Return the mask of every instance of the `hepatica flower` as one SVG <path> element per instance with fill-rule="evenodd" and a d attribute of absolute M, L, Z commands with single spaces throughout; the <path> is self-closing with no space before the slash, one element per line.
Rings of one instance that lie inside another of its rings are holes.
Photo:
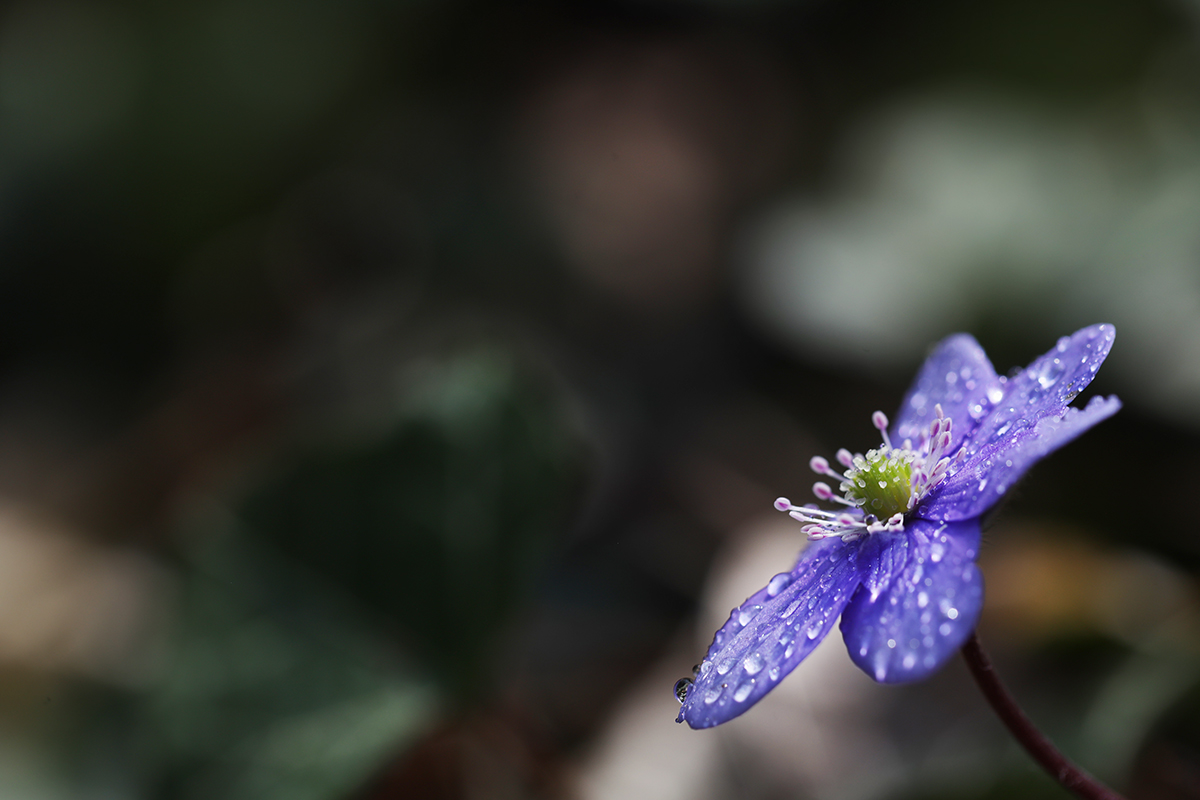
<path fill-rule="evenodd" d="M 811 469 L 830 480 L 816 482 L 812 491 L 823 504 L 796 505 L 781 497 L 774 505 L 800 522 L 810 542 L 791 571 L 779 573 L 735 610 L 719 631 L 692 679 L 682 679 L 675 688 L 682 706 L 677 720 L 696 728 L 708 728 L 740 715 L 778 684 L 829 634 L 840 615 L 843 636 L 852 661 L 879 683 L 901 683 L 923 679 L 939 669 L 972 634 L 982 606 L 983 584 L 975 563 L 980 541 L 980 519 L 1028 469 L 1040 459 L 1120 409 L 1117 398 L 1093 398 L 1082 410 L 1068 405 L 1089 384 L 1111 348 L 1115 334 L 1113 326 L 1101 323 L 1060 339 L 1054 348 L 1012 377 L 997 376 L 979 344 L 968 334 L 953 335 L 940 343 L 922 366 L 891 427 L 881 411 L 872 416 L 883 443 L 864 455 L 838 451 L 839 473 L 821 456 L 811 459 Z"/>

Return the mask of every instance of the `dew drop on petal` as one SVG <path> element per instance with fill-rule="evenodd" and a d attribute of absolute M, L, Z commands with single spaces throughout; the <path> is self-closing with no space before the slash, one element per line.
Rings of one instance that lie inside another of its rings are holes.
<path fill-rule="evenodd" d="M 679 703 L 683 704 L 686 700 L 687 693 L 689 689 L 694 683 L 692 679 L 684 677 L 678 680 L 674 686 L 674 694 Z"/>
<path fill-rule="evenodd" d="M 769 678 L 773 681 L 777 681 L 780 676 L 780 669 L 778 665 L 776 665 L 771 667 L 768 673 Z"/>
<path fill-rule="evenodd" d="M 705 704 L 711 704 L 715 702 L 721 693 L 721 690 L 715 688 L 708 691 L 705 695 L 704 700 Z"/>
<path fill-rule="evenodd" d="M 765 665 L 765 660 L 761 653 L 756 652 L 746 658 L 743 665 L 746 673 L 750 675 L 756 674 L 762 670 Z"/>
<path fill-rule="evenodd" d="M 772 597 L 776 596 L 787 586 L 792 582 L 792 575 L 789 573 L 778 573 L 770 580 L 767 586 L 767 594 Z"/>
<path fill-rule="evenodd" d="M 958 610 L 952 607 L 946 610 L 946 615 L 949 619 L 953 620 L 958 618 L 959 614 Z"/>
<path fill-rule="evenodd" d="M 749 695 L 753 689 L 753 682 L 748 681 L 738 687 L 734 692 L 733 699 L 737 702 L 743 702 Z"/>
<path fill-rule="evenodd" d="M 738 621 L 740 625 L 744 626 L 750 622 L 762 609 L 762 605 L 755 605 L 748 609 L 741 610 L 738 616 Z"/>
<path fill-rule="evenodd" d="M 896 641 L 893 639 L 889 639 L 888 638 L 887 643 L 888 648 L 893 649 L 896 647 Z"/>

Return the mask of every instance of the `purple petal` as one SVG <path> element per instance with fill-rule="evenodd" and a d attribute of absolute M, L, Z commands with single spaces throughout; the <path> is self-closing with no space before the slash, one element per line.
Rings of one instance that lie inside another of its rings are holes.
<path fill-rule="evenodd" d="M 1078 436 L 1097 423 L 1113 415 L 1122 406 L 1117 398 L 1093 397 L 1084 410 L 1069 408 L 1063 417 L 1047 417 L 1038 421 L 1033 428 L 1026 428 L 984 448 L 977 458 L 971 459 L 955 474 L 948 478 L 919 510 L 921 516 L 929 519 L 958 520 L 978 517 L 997 502 L 1007 490 L 1037 461 Z"/>
<path fill-rule="evenodd" d="M 1038 435 L 1035 430 L 1042 419 L 1064 416 L 1070 402 L 1091 382 L 1112 346 L 1116 330 L 1109 324 L 1099 324 L 1082 329 L 1071 336 L 1060 339 L 1057 345 L 1006 382 L 1002 401 L 982 422 L 965 444 L 966 461 L 952 467 L 947 479 L 932 492 L 918 511 L 919 516 L 932 519 L 964 519 L 983 513 L 995 503 L 1007 488 L 1037 460 L 1116 411 L 1120 404 L 1103 410 L 1089 407 L 1088 416 L 1059 431 L 1047 448 L 1029 447 L 1038 454 L 1031 458 L 1015 459 L 1007 452 L 1023 447 L 1027 440 Z M 992 472 L 1005 469 L 1004 477 Z"/>
<path fill-rule="evenodd" d="M 978 548 L 980 533 L 977 520 L 957 523 L 937 523 L 919 519 L 906 526 L 910 551 L 905 568 L 878 597 L 861 588 L 843 611 L 841 627 L 851 659 L 870 676 L 883 684 L 923 680 L 943 665 L 967 639 L 977 623 L 983 597 L 982 578 L 974 563 Z"/>
<path fill-rule="evenodd" d="M 732 612 L 726 624 L 718 631 L 680 710 L 678 721 L 687 721 L 692 728 L 708 728 L 736 717 L 748 709 L 796 667 L 830 631 L 860 581 L 858 550 L 866 539 L 847 544 L 837 538 L 814 542 L 803 552 L 791 573 L 781 573 Z"/>
<path fill-rule="evenodd" d="M 956 334 L 942 341 L 925 361 L 899 409 L 891 437 L 897 447 L 905 439 L 910 439 L 917 445 L 927 433 L 931 422 L 936 418 L 935 405 L 941 404 L 943 411 L 952 422 L 952 449 L 975 429 L 979 422 L 1002 396 L 1001 383 L 983 349 L 974 338 L 966 334 Z"/>
<path fill-rule="evenodd" d="M 858 560 L 863 589 L 874 598 L 884 591 L 896 576 L 900 575 L 906 566 L 910 550 L 910 538 L 906 532 L 890 532 L 884 531 L 869 536 L 860 546 Z"/>

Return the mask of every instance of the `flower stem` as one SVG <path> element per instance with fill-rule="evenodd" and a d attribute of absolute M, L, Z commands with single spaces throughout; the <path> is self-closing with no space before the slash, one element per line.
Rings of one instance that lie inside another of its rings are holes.
<path fill-rule="evenodd" d="M 971 673 L 991 706 L 1012 734 L 1038 764 L 1066 789 L 1084 800 L 1124 800 L 1123 796 L 1113 791 L 1071 761 L 1054 746 L 1024 713 L 997 675 L 991 662 L 982 649 L 976 633 L 972 633 L 970 639 L 963 645 L 961 652 Z"/>

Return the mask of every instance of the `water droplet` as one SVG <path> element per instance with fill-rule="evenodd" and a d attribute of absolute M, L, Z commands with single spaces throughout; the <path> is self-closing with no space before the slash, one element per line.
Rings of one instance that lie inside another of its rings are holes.
<path fill-rule="evenodd" d="M 723 675 L 727 674 L 733 665 L 734 660 L 732 657 L 726 659 L 717 665 L 716 670 L 719 675 Z"/>
<path fill-rule="evenodd" d="M 704 701 L 705 703 L 710 705 L 715 702 L 721 693 L 721 689 L 715 688 L 710 690 L 705 694 Z"/>
<path fill-rule="evenodd" d="M 759 653 L 753 653 L 745 659 L 743 665 L 746 673 L 750 675 L 756 674 L 762 670 L 765 665 L 765 658 Z"/>
<path fill-rule="evenodd" d="M 1059 358 L 1054 358 L 1043 363 L 1038 370 L 1036 378 L 1040 386 L 1044 389 L 1050 387 L 1059 380 L 1065 370 L 1065 366 Z"/>
<path fill-rule="evenodd" d="M 753 681 L 749 681 L 739 686 L 733 695 L 733 699 L 737 702 L 744 702 L 753 690 Z"/>
<path fill-rule="evenodd" d="M 959 614 L 958 610 L 952 607 L 946 610 L 946 615 L 949 619 L 953 620 L 958 618 Z"/>
<path fill-rule="evenodd" d="M 801 600 L 797 599 L 787 606 L 785 610 L 781 613 L 781 618 L 786 618 L 790 616 L 798 609 L 801 604 Z"/>
<path fill-rule="evenodd" d="M 807 637 L 810 639 L 816 639 L 821 633 L 823 625 L 818 621 L 809 627 L 807 631 Z"/>
<path fill-rule="evenodd" d="M 990 387 L 987 391 L 987 395 L 990 402 L 998 404 L 1003 397 L 1003 391 L 998 387 Z"/>
<path fill-rule="evenodd" d="M 738 621 L 741 626 L 744 626 L 750 622 L 762 609 L 762 605 L 755 605 L 749 608 L 741 610 L 738 616 Z"/>
<path fill-rule="evenodd" d="M 889 639 L 888 638 L 887 643 L 888 648 L 893 649 L 896 647 L 896 641 L 893 639 Z"/>
<path fill-rule="evenodd" d="M 924 608 L 928 605 L 929 599 L 929 595 L 923 591 L 918 593 L 918 605 L 920 608 Z"/>
<path fill-rule="evenodd" d="M 988 481 L 985 477 L 985 479 L 981 480 L 978 486 L 978 491 L 983 491 L 987 485 Z"/>
<path fill-rule="evenodd" d="M 792 644 L 789 644 L 785 650 L 784 655 L 785 659 L 787 658 L 791 658 L 795 650 L 795 646 L 793 642 Z"/>
<path fill-rule="evenodd" d="M 695 664 L 692 668 L 692 673 L 693 677 L 699 677 L 700 673 L 700 664 Z"/>
<path fill-rule="evenodd" d="M 679 703 L 682 704 L 686 701 L 687 692 L 694 683 L 693 679 L 684 677 L 678 680 L 674 686 L 674 693 Z"/>
<path fill-rule="evenodd" d="M 701 662 L 700 668 L 700 672 L 699 674 L 701 677 L 707 675 L 711 671 L 712 667 L 712 663 L 707 660 Z"/>
<path fill-rule="evenodd" d="M 768 671 L 768 676 L 772 681 L 776 681 L 779 679 L 781 671 L 779 666 L 777 665 L 771 667 Z"/>
<path fill-rule="evenodd" d="M 767 592 L 768 596 L 774 597 L 793 581 L 790 573 L 778 573 L 770 580 L 767 586 Z"/>

